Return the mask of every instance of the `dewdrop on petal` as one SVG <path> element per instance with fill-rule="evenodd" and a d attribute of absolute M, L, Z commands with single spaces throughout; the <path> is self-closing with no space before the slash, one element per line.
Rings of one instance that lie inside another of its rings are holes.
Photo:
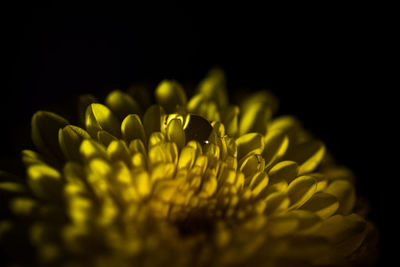
<path fill-rule="evenodd" d="M 39 111 L 32 117 L 32 139 L 38 151 L 24 150 L 21 157 L 26 167 L 26 179 L 18 179 L 2 173 L 0 183 L 0 191 L 6 200 L 9 216 L 0 220 L 1 247 L 6 249 L 9 264 L 52 266 L 194 266 L 303 266 L 372 264 L 377 234 L 372 224 L 355 208 L 357 197 L 351 172 L 333 162 L 322 140 L 315 139 L 293 116 L 275 116 L 278 106 L 277 100 L 271 93 L 264 91 L 250 95 L 237 105 L 229 104 L 225 76 L 221 69 L 213 69 L 205 79 L 200 82 L 194 95 L 189 98 L 178 81 L 164 80 L 155 89 L 156 103 L 148 103 L 150 98 L 136 89 L 125 92 L 118 90 L 110 91 L 103 104 L 90 95 L 81 96 L 79 104 L 79 125 L 73 125 L 59 115 L 46 111 Z M 18 249 L 23 243 L 28 253 Z"/>

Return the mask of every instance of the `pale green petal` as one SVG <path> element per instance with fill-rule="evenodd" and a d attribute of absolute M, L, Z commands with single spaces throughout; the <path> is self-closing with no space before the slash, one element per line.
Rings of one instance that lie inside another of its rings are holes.
<path fill-rule="evenodd" d="M 185 132 L 184 132 L 181 120 L 177 119 L 174 119 L 169 122 L 166 131 L 167 129 L 167 136 L 168 140 L 169 140 L 176 143 L 179 151 L 184 147 L 186 141 L 185 138 Z"/>
<path fill-rule="evenodd" d="M 130 95 L 119 90 L 114 90 L 108 94 L 105 100 L 105 104 L 109 107 L 119 120 L 121 121 L 127 116 L 130 114 L 137 114 L 141 115 L 142 113 L 141 109 L 138 104 Z"/>
<path fill-rule="evenodd" d="M 344 256 L 348 256 L 352 253 L 360 246 L 364 239 L 366 234 L 366 221 L 361 217 L 355 214 L 352 214 L 347 216 L 339 215 L 335 215 L 325 220 L 321 226 L 314 234 L 321 237 L 327 238 L 334 246 L 336 252 Z"/>
<path fill-rule="evenodd" d="M 287 190 L 288 192 L 287 193 L 290 199 L 291 205 L 291 209 L 293 209 L 297 208 L 301 206 L 308 200 L 312 197 L 316 190 L 316 182 L 314 178 L 310 176 L 300 176 L 292 181 L 289 185 Z"/>
<path fill-rule="evenodd" d="M 68 125 L 62 129 L 59 130 L 59 133 L 58 138 L 61 149 L 66 159 L 73 161 L 80 161 L 81 157 L 80 156 L 79 149 L 81 142 L 85 139 L 91 138 L 90 137 L 90 135 L 83 129 L 79 127 L 71 125 Z"/>
<path fill-rule="evenodd" d="M 165 112 L 163 108 L 161 106 L 157 105 L 153 105 L 147 109 L 144 115 L 143 121 L 143 125 L 145 130 L 146 136 L 150 136 L 153 132 L 160 132 L 161 128 L 160 129 L 161 125 L 164 125 L 164 120 L 163 122 Z"/>
<path fill-rule="evenodd" d="M 354 207 L 356 199 L 356 195 L 354 187 L 351 183 L 345 180 L 336 180 L 331 183 L 324 191 L 324 192 L 332 195 L 336 197 L 339 201 L 339 208 L 337 211 L 338 214 L 347 215 L 351 213 Z"/>
<path fill-rule="evenodd" d="M 107 152 L 109 156 L 109 157 L 113 162 L 121 160 L 128 164 L 130 163 L 131 157 L 130 152 L 127 146 L 124 141 L 118 140 L 114 140 L 116 141 L 112 141 L 107 148 Z"/>
<path fill-rule="evenodd" d="M 145 134 L 144 128 L 141 120 L 139 116 L 135 114 L 131 114 L 133 115 L 128 115 L 123 121 L 121 125 L 121 130 L 123 138 L 129 143 L 130 142 L 135 139 L 140 139 L 144 143 L 148 142 L 147 141 Z"/>
<path fill-rule="evenodd" d="M 55 157 L 59 159 L 63 159 L 64 157 L 60 148 L 58 141 L 58 131 L 62 128 L 69 124 L 67 120 L 60 116 L 56 114 L 50 112 L 44 111 L 38 111 L 33 115 L 32 120 L 32 140 L 35 145 L 41 153 L 51 158 Z"/>
<path fill-rule="evenodd" d="M 99 143 L 106 147 L 113 141 L 117 141 L 119 139 L 114 136 L 106 131 L 102 130 L 101 130 L 97 132 L 97 139 Z"/>
<path fill-rule="evenodd" d="M 318 167 L 324 156 L 326 151 L 325 146 L 322 142 L 313 140 L 305 143 L 300 144 L 295 147 L 288 153 L 287 158 L 291 160 L 296 161 L 299 165 L 299 175 L 311 172 Z"/>
<path fill-rule="evenodd" d="M 120 123 L 114 115 L 109 108 L 101 104 L 95 103 L 88 106 L 86 111 L 85 118 L 85 122 L 86 128 L 89 133 L 92 137 L 97 137 L 97 132 L 101 130 L 105 130 L 116 137 L 120 137 Z"/>
<path fill-rule="evenodd" d="M 238 152 L 238 159 L 240 159 L 250 153 L 261 154 L 264 149 L 264 140 L 261 134 L 257 133 L 249 133 L 244 135 L 243 135 L 236 139 L 237 148 Z"/>
<path fill-rule="evenodd" d="M 273 166 L 276 162 L 282 158 L 286 152 L 289 146 L 289 138 L 283 133 L 279 131 L 268 131 L 264 139 L 265 146 L 264 150 L 262 154 L 265 160 L 267 168 L 268 167 Z"/>
<path fill-rule="evenodd" d="M 102 145 L 91 139 L 86 139 L 82 142 L 79 150 L 82 157 L 87 161 L 93 158 L 100 158 L 107 159 L 108 157 L 106 150 L 106 148 Z"/>
<path fill-rule="evenodd" d="M 276 181 L 283 180 L 287 181 L 289 183 L 295 178 L 297 177 L 299 168 L 296 162 L 292 161 L 281 161 L 275 165 L 270 169 L 268 173 L 272 181 Z"/>
<path fill-rule="evenodd" d="M 339 207 L 339 203 L 336 197 L 330 194 L 325 193 L 321 192 L 318 192 L 311 197 L 301 208 L 303 210 L 307 210 L 313 212 L 322 218 L 325 219 L 329 217 L 335 213 Z"/>
<path fill-rule="evenodd" d="M 60 173 L 55 169 L 46 165 L 33 165 L 27 169 L 28 183 L 29 186 L 35 195 L 40 198 L 48 200 L 55 200 L 60 199 L 62 188 L 62 178 Z"/>
<path fill-rule="evenodd" d="M 187 101 L 186 95 L 181 85 L 177 81 L 171 80 L 163 80 L 157 87 L 155 91 L 155 95 L 157 103 L 165 108 L 165 110 L 169 113 L 176 111 L 177 106 L 185 106 Z"/>

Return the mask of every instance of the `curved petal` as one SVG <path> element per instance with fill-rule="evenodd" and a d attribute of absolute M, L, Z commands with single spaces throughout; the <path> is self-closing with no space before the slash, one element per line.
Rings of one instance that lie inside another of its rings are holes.
<path fill-rule="evenodd" d="M 177 81 L 171 80 L 163 80 L 157 87 L 155 91 L 155 95 L 157 103 L 165 108 L 165 110 L 169 113 L 176 111 L 177 106 L 185 106 L 187 101 L 186 95 L 181 85 Z"/>
<path fill-rule="evenodd" d="M 116 117 L 113 114 L 109 108 L 101 104 L 95 103 L 88 106 L 86 111 L 85 118 L 85 122 L 86 128 L 88 132 L 92 137 L 97 138 L 97 132 L 101 130 L 105 130 L 116 137 L 120 137 L 120 123 Z"/>
<path fill-rule="evenodd" d="M 250 153 L 259 154 L 261 154 L 264 149 L 264 141 L 262 135 L 258 133 L 250 133 L 243 135 L 236 139 L 237 148 L 238 154 L 238 159 L 240 159 Z"/>
<path fill-rule="evenodd" d="M 115 114 L 118 119 L 122 121 L 127 115 L 132 114 L 137 114 L 141 115 L 142 113 L 141 109 L 138 104 L 130 95 L 119 90 L 114 90 L 108 94 L 105 100 L 105 104 L 112 110 L 113 114 Z"/>

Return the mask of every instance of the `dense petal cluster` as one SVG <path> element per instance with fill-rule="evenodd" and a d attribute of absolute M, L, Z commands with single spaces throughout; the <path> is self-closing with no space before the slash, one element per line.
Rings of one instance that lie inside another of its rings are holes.
<path fill-rule="evenodd" d="M 0 222 L 0 233 L 6 252 L 12 255 L 18 254 L 20 243 L 25 242 L 33 254 L 16 260 L 23 264 L 35 262 L 41 265 L 74 266 L 243 266 L 346 265 L 364 257 L 372 226 L 364 218 L 364 213 L 355 209 L 356 199 L 353 176 L 349 170 L 336 164 L 326 151 L 324 144 L 302 128 L 301 123 L 291 116 L 272 117 L 279 106 L 274 96 L 264 91 L 249 96 L 238 106 L 229 104 L 223 71 L 215 68 L 199 85 L 194 96 L 188 99 L 181 85 L 175 81 L 163 80 L 155 90 L 156 104 L 152 104 L 142 90 L 134 88 L 128 93 L 117 90 L 110 92 L 102 105 L 91 95 L 81 96 L 80 104 L 81 127 L 70 124 L 67 120 L 51 112 L 39 111 L 32 117 L 32 139 L 39 152 L 24 150 L 22 156 L 27 172 L 26 181 L 2 177 L 0 188 L 10 201 L 9 206 L 12 216 Z"/>

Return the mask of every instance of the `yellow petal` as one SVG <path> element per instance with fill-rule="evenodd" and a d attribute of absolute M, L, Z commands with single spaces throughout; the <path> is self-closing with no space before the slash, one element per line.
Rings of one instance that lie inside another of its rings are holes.
<path fill-rule="evenodd" d="M 26 191 L 26 189 L 24 185 L 20 183 L 16 182 L 6 181 L 0 181 L 0 191 L 2 194 L 9 193 L 16 194 L 21 193 L 25 193 Z"/>
<path fill-rule="evenodd" d="M 193 166 L 196 156 L 196 152 L 194 148 L 187 146 L 183 148 L 180 154 L 178 162 L 178 169 L 189 169 Z"/>
<path fill-rule="evenodd" d="M 239 137 L 236 141 L 238 154 L 238 159 L 240 159 L 250 153 L 259 154 L 261 154 L 264 149 L 264 141 L 262 135 L 258 133 L 249 133 Z"/>
<path fill-rule="evenodd" d="M 298 222 L 298 225 L 296 229 L 296 234 L 300 234 L 303 235 L 312 233 L 314 231 L 320 227 L 322 220 L 320 217 L 315 214 L 315 213 L 303 210 L 293 210 L 289 212 L 288 211 L 287 216 L 292 216 L 296 218 Z"/>
<path fill-rule="evenodd" d="M 217 187 L 217 180 L 215 176 L 216 175 L 208 175 L 203 182 L 201 190 L 198 196 L 201 198 L 208 198 L 212 196 L 216 191 Z"/>
<path fill-rule="evenodd" d="M 160 128 L 162 124 L 163 126 L 164 120 L 163 122 L 165 112 L 163 108 L 161 106 L 157 105 L 153 105 L 147 109 L 144 115 L 143 121 L 143 125 L 145 130 L 146 136 L 150 137 L 153 132 L 160 132 L 161 128 Z"/>
<path fill-rule="evenodd" d="M 117 141 L 119 139 L 117 138 L 106 131 L 102 130 L 101 130 L 97 132 L 97 138 L 98 142 L 106 147 L 113 141 Z"/>
<path fill-rule="evenodd" d="M 18 215 L 19 216 L 24 216 L 32 214 L 37 205 L 36 201 L 30 198 L 24 197 L 16 197 L 18 198 L 13 198 L 10 202 L 10 208 L 14 214 Z"/>
<path fill-rule="evenodd" d="M 297 228 L 298 228 L 299 222 L 297 218 L 293 216 L 289 216 L 285 214 L 286 215 L 277 216 L 272 218 L 267 222 L 267 226 L 268 232 L 271 236 L 276 237 L 280 237 L 284 235 L 286 235 L 292 232 Z"/>
<path fill-rule="evenodd" d="M 283 157 L 287 150 L 289 146 L 289 138 L 283 133 L 279 131 L 268 131 L 267 135 L 266 135 L 264 140 L 265 146 L 264 150 L 262 154 L 265 160 L 266 164 L 267 167 L 272 166 L 276 162 Z"/>
<path fill-rule="evenodd" d="M 298 143 L 300 135 L 303 130 L 301 124 L 295 117 L 285 115 L 287 116 L 281 116 L 274 119 L 270 122 L 268 124 L 268 131 L 273 132 L 281 132 L 287 136 L 288 136 L 289 140 L 290 143 L 294 144 Z"/>
<path fill-rule="evenodd" d="M 260 102 L 256 102 L 245 109 L 240 109 L 242 110 L 239 126 L 239 135 L 245 134 L 249 132 L 257 132 L 264 135 L 266 132 L 267 127 L 267 123 L 271 117 L 272 113 L 271 109 L 267 106 Z"/>
<path fill-rule="evenodd" d="M 228 98 L 226 90 L 226 84 L 225 75 L 222 70 L 218 68 L 213 68 L 208 74 L 200 83 L 197 92 L 205 98 L 205 99 L 214 101 L 221 109 L 226 107 L 228 103 Z"/>
<path fill-rule="evenodd" d="M 151 90 L 145 86 L 141 84 L 133 84 L 128 90 L 128 94 L 134 99 L 135 99 L 141 108 L 141 110 L 146 110 L 152 103 L 152 97 L 149 92 Z"/>
<path fill-rule="evenodd" d="M 336 180 L 331 183 L 324 191 L 326 193 L 330 194 L 334 196 L 338 199 L 339 203 L 339 207 L 337 211 L 338 214 L 347 215 L 351 213 L 354 207 L 356 199 L 356 196 L 354 186 L 349 182 L 345 180 Z"/>
<path fill-rule="evenodd" d="M 325 193 L 321 192 L 318 192 L 311 197 L 300 209 L 305 210 L 313 212 L 322 218 L 325 219 L 329 217 L 334 214 L 337 210 L 339 206 L 339 203 L 336 197 L 330 194 Z"/>
<path fill-rule="evenodd" d="M 279 212 L 285 210 L 289 207 L 290 203 L 290 200 L 286 193 L 282 192 L 275 192 L 269 195 L 268 195 L 266 199 L 265 198 L 266 204 L 265 214 L 271 214 Z"/>
<path fill-rule="evenodd" d="M 131 157 L 130 152 L 127 146 L 124 141 L 118 140 L 114 140 L 116 141 L 112 141 L 107 148 L 107 152 L 109 156 L 109 158 L 113 161 L 119 161 L 119 160 L 123 161 L 128 164 L 130 163 L 130 161 Z"/>
<path fill-rule="evenodd" d="M 38 111 L 33 115 L 32 120 L 32 140 L 35 145 L 41 153 L 51 158 L 63 159 L 64 158 L 58 142 L 58 131 L 62 128 L 69 124 L 67 120 L 56 114 L 50 112 L 42 111 Z"/>
<path fill-rule="evenodd" d="M 118 119 L 122 121 L 124 118 L 130 114 L 137 114 L 141 115 L 142 113 L 141 109 L 138 104 L 130 95 L 119 90 L 114 90 L 108 94 L 105 100 L 105 104 L 112 110 L 113 114 L 115 114 Z"/>
<path fill-rule="evenodd" d="M 325 220 L 321 226 L 314 234 L 321 237 L 327 238 L 335 247 L 335 251 L 339 253 L 344 256 L 348 256 L 352 253 L 360 246 L 364 239 L 366 234 L 366 221 L 361 217 L 355 214 L 352 214 L 347 216 L 339 215 L 335 215 Z"/>
<path fill-rule="evenodd" d="M 254 175 L 254 176 L 251 180 L 249 187 L 252 191 L 253 194 L 257 196 L 258 195 L 266 188 L 269 182 L 269 178 L 266 172 L 259 172 L 258 174 Z"/>
<path fill-rule="evenodd" d="M 319 165 L 323 158 L 325 154 L 325 146 L 322 142 L 316 141 L 308 141 L 310 142 L 303 143 L 293 148 L 287 156 L 288 159 L 295 161 L 299 164 L 299 175 L 311 172 Z"/>
<path fill-rule="evenodd" d="M 141 172 L 137 172 L 133 173 L 133 178 L 135 186 L 136 189 L 138 194 L 142 197 L 144 197 L 148 195 L 151 191 L 151 187 L 150 178 L 147 172 L 145 171 L 139 171 Z"/>
<path fill-rule="evenodd" d="M 140 139 L 144 143 L 148 142 L 147 141 L 145 135 L 144 128 L 142 123 L 141 120 L 138 115 L 134 114 L 132 115 L 128 115 L 123 121 L 121 125 L 121 129 L 123 138 L 129 143 L 131 141 L 135 139 Z"/>
<path fill-rule="evenodd" d="M 93 95 L 89 94 L 87 94 L 79 96 L 78 104 L 78 108 L 79 120 L 81 126 L 83 127 L 85 126 L 86 116 L 86 111 L 88 106 L 93 103 L 97 103 L 99 102 Z"/>
<path fill-rule="evenodd" d="M 177 146 L 179 151 L 184 147 L 186 141 L 185 138 L 185 133 L 183 129 L 181 120 L 177 119 L 173 119 L 168 123 L 167 130 L 167 136 L 168 140 L 169 140 L 176 143 Z"/>
<path fill-rule="evenodd" d="M 231 136 L 236 136 L 238 132 L 239 126 L 238 127 L 239 113 L 239 107 L 237 106 L 231 106 L 227 108 L 223 115 L 223 122 L 226 127 L 227 134 Z"/>
<path fill-rule="evenodd" d="M 240 171 L 244 173 L 246 178 L 253 176 L 255 173 L 260 172 L 264 170 L 265 164 L 264 159 L 258 154 L 248 154 L 248 155 L 241 159 L 238 164 L 239 168 Z"/>
<path fill-rule="evenodd" d="M 276 181 L 283 180 L 287 181 L 289 183 L 295 178 L 297 177 L 299 168 L 296 162 L 292 161 L 281 161 L 275 165 L 270 169 L 268 173 L 272 181 Z"/>
<path fill-rule="evenodd" d="M 312 197 L 316 190 L 316 183 L 314 178 L 310 176 L 300 176 L 292 181 L 289 185 L 287 190 L 288 192 L 287 193 L 290 199 L 291 205 L 292 210 L 301 206 L 308 200 Z"/>
<path fill-rule="evenodd" d="M 59 134 L 58 138 L 61 149 L 64 155 L 68 160 L 73 161 L 80 161 L 81 159 L 79 152 L 80 145 L 83 140 L 91 137 L 86 131 L 79 127 L 71 125 L 67 125 L 67 126 L 59 130 Z"/>
<path fill-rule="evenodd" d="M 146 156 L 147 155 L 147 151 L 143 142 L 141 139 L 135 139 L 131 141 L 129 145 L 129 148 L 132 153 L 132 154 L 139 153 L 140 153 Z"/>
<path fill-rule="evenodd" d="M 155 95 L 157 103 L 164 107 L 168 113 L 172 113 L 176 110 L 177 106 L 185 106 L 187 101 L 186 95 L 181 85 L 177 81 L 171 80 L 164 80 L 156 87 Z"/>
<path fill-rule="evenodd" d="M 34 151 L 28 150 L 24 150 L 21 152 L 22 156 L 22 160 L 26 167 L 37 164 L 45 164 L 45 162 L 40 154 Z"/>
<path fill-rule="evenodd" d="M 84 185 L 85 176 L 86 176 L 83 168 L 82 165 L 75 162 L 68 162 L 64 165 L 63 170 L 63 176 L 67 182 L 69 184 L 73 184 Z"/>
<path fill-rule="evenodd" d="M 95 103 L 88 106 L 86 111 L 85 118 L 85 122 L 86 128 L 89 134 L 93 137 L 97 137 L 97 132 L 101 130 L 105 130 L 116 137 L 120 137 L 120 123 L 116 117 L 113 114 L 109 108 L 101 104 Z"/>
<path fill-rule="evenodd" d="M 91 139 L 86 139 L 82 141 L 79 151 L 82 156 L 84 160 L 89 160 L 93 158 L 100 158 L 107 159 L 108 157 L 106 150 L 104 146 Z"/>
<path fill-rule="evenodd" d="M 152 169 L 151 176 L 151 181 L 154 182 L 158 180 L 166 179 L 170 179 L 174 176 L 176 168 L 175 164 L 171 163 L 161 163 Z"/>
<path fill-rule="evenodd" d="M 51 200 L 55 200 L 60 199 L 61 195 L 62 187 L 62 182 L 60 173 L 57 170 L 46 165 L 33 165 L 27 169 L 28 180 L 28 184 L 31 189 L 36 196 L 43 199 Z"/>

